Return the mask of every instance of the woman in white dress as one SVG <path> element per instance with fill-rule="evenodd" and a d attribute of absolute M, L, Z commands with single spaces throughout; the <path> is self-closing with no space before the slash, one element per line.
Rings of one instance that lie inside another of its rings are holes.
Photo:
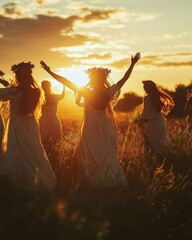
<path fill-rule="evenodd" d="M 151 149 L 161 156 L 163 156 L 170 152 L 170 141 L 166 134 L 166 131 L 164 117 L 163 115 L 169 113 L 171 109 L 174 105 L 173 99 L 169 95 L 165 93 L 159 88 L 156 85 L 153 81 L 147 80 L 148 81 L 143 81 L 144 89 L 146 93 L 146 95 L 144 98 L 143 106 L 143 110 L 139 118 L 139 126 L 141 127 L 143 134 L 145 137 L 146 145 L 150 146 Z"/>
<path fill-rule="evenodd" d="M 58 94 L 53 94 L 51 91 L 51 83 L 48 81 L 42 81 L 41 86 L 44 92 L 45 100 L 45 102 L 42 107 L 42 115 L 39 121 L 40 130 L 41 136 L 41 140 L 44 146 L 51 142 L 52 143 L 56 143 L 60 140 L 61 136 L 61 124 L 59 119 L 57 115 L 57 108 L 58 102 L 64 98 L 65 92 L 65 87 L 63 87 L 63 91 L 60 95 Z"/>
<path fill-rule="evenodd" d="M 3 139 L 3 151 L 4 155 L 0 161 L 0 175 L 8 175 L 10 182 L 16 186 L 26 189 L 33 189 L 38 186 L 43 189 L 52 190 L 57 182 L 48 159 L 41 144 L 39 130 L 36 118 L 40 99 L 40 90 L 35 80 L 32 75 L 32 69 L 34 66 L 29 62 L 27 63 L 23 62 L 12 66 L 12 70 L 15 74 L 15 79 L 11 87 L 0 89 L 0 101 L 10 101 L 10 115 Z"/>
<path fill-rule="evenodd" d="M 105 186 L 110 187 L 121 184 L 125 185 L 127 182 L 125 174 L 119 163 L 117 156 L 117 134 L 110 103 L 114 96 L 121 88 L 129 77 L 135 64 L 140 59 L 140 53 L 138 53 L 131 59 L 132 63 L 122 79 L 115 85 L 111 86 L 107 80 L 110 70 L 103 68 L 92 68 L 87 71 L 90 79 L 89 84 L 85 87 L 80 88 L 65 78 L 53 73 L 47 65 L 43 62 L 41 62 L 43 68 L 57 80 L 64 84 L 71 89 L 77 94 L 77 102 L 80 102 L 82 96 L 84 100 L 84 117 L 81 132 L 80 144 L 78 157 L 79 163 L 79 170 L 84 175 L 91 185 L 96 186 Z"/>

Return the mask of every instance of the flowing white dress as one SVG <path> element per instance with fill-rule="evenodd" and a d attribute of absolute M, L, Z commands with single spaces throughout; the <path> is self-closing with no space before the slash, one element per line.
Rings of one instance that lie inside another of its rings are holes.
<path fill-rule="evenodd" d="M 57 104 L 56 104 L 52 106 L 46 105 L 44 105 L 42 109 L 42 115 L 39 121 L 40 130 L 42 143 L 45 144 L 51 141 L 55 143 L 60 140 L 61 136 L 61 132 L 62 130 L 60 121 L 57 115 Z"/>
<path fill-rule="evenodd" d="M 127 180 L 124 172 L 118 160 L 117 155 L 117 136 L 112 115 L 109 117 L 107 116 L 106 109 L 102 111 L 95 110 L 85 98 L 84 109 L 84 115 L 83 122 L 81 130 L 81 134 L 79 152 L 79 163 L 86 177 L 92 186 L 106 186 L 111 187 L 120 184 L 126 184 Z M 108 91 L 111 96 L 119 89 L 117 85 L 113 85 Z"/>
<path fill-rule="evenodd" d="M 56 178 L 54 174 L 48 159 L 41 144 L 39 130 L 37 122 L 35 118 L 26 116 L 19 114 L 19 109 L 21 92 L 16 88 L 5 88 L 0 90 L 0 100 L 10 100 L 10 117 L 6 126 L 5 133 L 3 139 L 3 156 L 0 160 L 0 174 L 8 175 L 10 182 L 25 189 L 33 189 L 37 186 L 43 189 L 52 190 L 56 183 Z"/>
<path fill-rule="evenodd" d="M 139 119 L 143 121 L 142 125 L 144 129 L 144 133 L 146 136 L 149 144 L 156 153 L 162 156 L 166 155 L 170 150 L 170 141 L 166 134 L 165 121 L 162 113 L 157 111 L 151 102 L 151 101 L 148 95 L 147 94 L 144 98 L 144 105 L 143 110 L 139 118 Z"/>

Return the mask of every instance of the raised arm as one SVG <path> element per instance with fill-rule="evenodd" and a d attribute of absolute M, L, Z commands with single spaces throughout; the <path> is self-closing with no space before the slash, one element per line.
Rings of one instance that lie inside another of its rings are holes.
<path fill-rule="evenodd" d="M 122 79 L 117 82 L 117 83 L 120 89 L 122 86 L 123 86 L 130 76 L 134 67 L 134 66 L 140 58 L 141 57 L 139 52 L 138 51 L 134 57 L 132 55 L 131 60 L 131 64 L 129 68 Z"/>
<path fill-rule="evenodd" d="M 50 75 L 58 81 L 66 86 L 72 90 L 76 92 L 78 91 L 78 86 L 67 79 L 66 78 L 56 74 L 50 70 L 50 66 L 49 68 L 42 60 L 40 63 L 42 68 L 46 70 Z"/>
<path fill-rule="evenodd" d="M 9 85 L 9 82 L 5 80 L 0 78 L 0 84 L 1 84 L 6 87 Z"/>

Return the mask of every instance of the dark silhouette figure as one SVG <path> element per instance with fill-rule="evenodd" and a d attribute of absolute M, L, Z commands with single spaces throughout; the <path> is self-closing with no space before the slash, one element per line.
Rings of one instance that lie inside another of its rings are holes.
<path fill-rule="evenodd" d="M 8 121 L 3 139 L 3 150 L 4 156 L 1 161 L 0 170 L 1 174 L 8 175 L 10 182 L 13 184 L 23 188 L 32 189 L 37 186 L 51 190 L 55 187 L 56 180 L 50 164 L 42 146 L 40 139 L 38 124 L 36 119 L 40 108 L 41 91 L 32 75 L 32 70 L 35 66 L 29 62 L 22 62 L 12 66 L 11 69 L 15 75 L 13 82 L 9 87 L 0 89 L 0 100 L 10 102 L 10 116 Z"/>
<path fill-rule="evenodd" d="M 113 186 L 119 184 L 126 184 L 126 177 L 123 170 L 120 165 L 117 158 L 117 152 L 116 129 L 112 111 L 111 108 L 111 103 L 115 96 L 130 76 L 135 64 L 140 58 L 140 53 L 138 53 L 133 57 L 131 59 L 131 64 L 129 68 L 122 79 L 118 81 L 118 83 L 111 86 L 107 79 L 111 71 L 106 68 L 92 68 L 87 70 L 90 81 L 86 87 L 79 87 L 75 84 L 65 78 L 53 73 L 47 65 L 43 62 L 41 62 L 42 67 L 53 77 L 60 82 L 64 84 L 76 93 L 77 99 L 77 103 L 81 103 L 81 99 L 84 98 L 84 118 L 82 126 L 80 144 L 78 157 L 79 163 L 79 172 L 83 172 L 84 176 L 88 179 L 89 183 L 95 186 Z"/>
<path fill-rule="evenodd" d="M 149 80 L 145 81 L 143 81 L 143 86 L 146 93 L 146 95 L 144 98 L 143 106 L 143 110 L 138 120 L 139 125 L 142 131 L 143 135 L 145 139 L 146 146 L 150 146 L 150 148 L 158 154 L 163 156 L 168 153 L 169 153 L 170 149 L 170 141 L 166 135 L 166 131 L 164 119 L 164 115 L 168 114 L 174 105 L 173 99 L 169 95 L 165 93 L 158 87 L 156 85 L 153 81 Z"/>
<path fill-rule="evenodd" d="M 55 143 L 59 141 L 61 137 L 61 124 L 57 115 L 57 108 L 58 102 L 64 98 L 65 92 L 65 87 L 63 87 L 63 91 L 60 95 L 58 94 L 53 94 L 51 90 L 51 83 L 48 81 L 42 81 L 41 86 L 44 92 L 45 100 L 45 102 L 42 107 L 42 115 L 39 122 L 40 127 L 41 139 L 44 146 L 50 143 Z"/>

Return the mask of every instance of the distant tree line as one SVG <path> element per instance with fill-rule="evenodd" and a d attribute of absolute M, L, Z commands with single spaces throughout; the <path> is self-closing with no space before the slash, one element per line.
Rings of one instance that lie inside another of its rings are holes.
<path fill-rule="evenodd" d="M 184 109 L 187 99 L 187 92 L 188 88 L 190 91 L 192 88 L 192 82 L 188 85 L 180 84 L 176 86 L 175 90 L 173 91 L 171 91 L 167 89 L 162 87 L 162 89 L 173 97 L 175 105 L 171 112 L 169 114 L 170 117 L 177 117 L 181 118 L 185 116 Z M 127 92 L 129 93 L 124 93 L 123 97 L 119 99 L 114 109 L 117 112 L 130 112 L 134 111 L 136 107 L 142 103 L 142 97 L 137 94 L 133 92 Z"/>

